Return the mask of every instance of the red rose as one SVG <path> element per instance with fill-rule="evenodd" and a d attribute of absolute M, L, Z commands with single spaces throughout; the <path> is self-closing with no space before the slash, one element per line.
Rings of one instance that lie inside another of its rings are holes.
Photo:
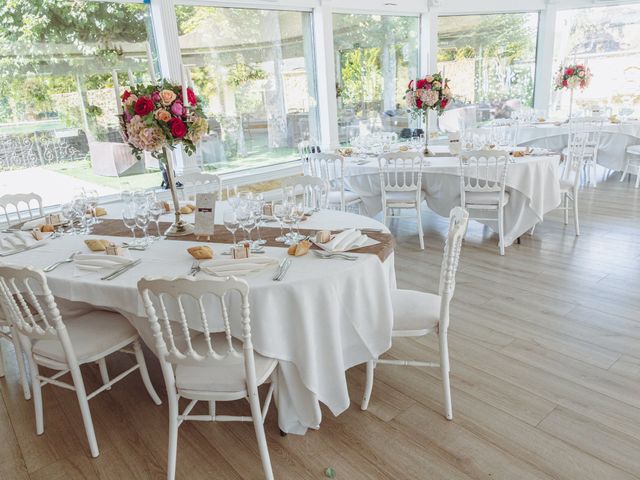
<path fill-rule="evenodd" d="M 190 105 L 196 105 L 197 103 L 197 99 L 195 94 L 191 88 L 187 88 L 187 95 L 188 101 Z"/>
<path fill-rule="evenodd" d="M 566 71 L 566 75 L 570 75 L 569 76 L 573 75 L 574 71 L 574 69 L 572 68 L 567 68 Z"/>
<path fill-rule="evenodd" d="M 134 106 L 134 110 L 137 115 L 143 116 L 148 114 L 154 110 L 154 103 L 150 98 L 142 96 L 136 102 Z"/>
<path fill-rule="evenodd" d="M 419 89 L 423 89 L 427 87 L 428 83 L 425 79 L 421 79 L 416 81 L 416 88 Z"/>
<path fill-rule="evenodd" d="M 187 125 L 179 118 L 175 117 L 169 120 L 168 124 L 171 130 L 171 133 L 174 138 L 183 138 L 187 132 Z"/>
<path fill-rule="evenodd" d="M 563 80 L 562 82 L 562 86 L 565 87 L 569 86 L 568 85 L 568 84 L 567 80 Z"/>
<path fill-rule="evenodd" d="M 440 108 L 443 109 L 445 108 L 448 102 L 449 101 L 445 98 L 444 97 L 441 101 Z"/>
<path fill-rule="evenodd" d="M 418 108 L 422 108 L 423 103 L 421 99 L 417 98 L 416 99 L 416 107 Z"/>
<path fill-rule="evenodd" d="M 127 98 L 131 96 L 131 92 L 127 90 L 125 90 L 121 97 L 122 101 L 124 102 Z"/>

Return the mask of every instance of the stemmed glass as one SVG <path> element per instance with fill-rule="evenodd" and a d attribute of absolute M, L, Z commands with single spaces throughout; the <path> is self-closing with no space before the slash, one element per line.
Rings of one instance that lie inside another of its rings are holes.
<path fill-rule="evenodd" d="M 64 218 L 69 221 L 71 229 L 67 233 L 76 233 L 76 229 L 74 225 L 75 212 L 74 211 L 72 202 L 68 202 L 61 205 L 61 212 Z"/>
<path fill-rule="evenodd" d="M 245 240 L 249 245 L 251 247 L 253 243 L 251 237 L 251 232 L 256 225 L 256 218 L 254 213 L 251 208 L 243 208 L 237 210 L 236 215 L 241 227 L 245 232 L 246 236 Z M 251 204 L 248 204 L 247 207 L 251 207 Z"/>
<path fill-rule="evenodd" d="M 296 242 L 300 241 L 303 237 L 299 231 L 299 227 L 300 221 L 304 218 L 305 206 L 303 202 L 299 202 L 292 206 L 291 212 L 291 216 L 295 224 L 296 229 L 296 233 L 292 240 Z"/>
<path fill-rule="evenodd" d="M 275 238 L 275 241 L 282 243 L 286 242 L 287 239 L 284 233 L 284 217 L 286 216 L 287 208 L 287 204 L 284 202 L 274 202 L 273 207 L 273 216 L 275 217 L 279 224 L 281 232 L 279 236 Z"/>
<path fill-rule="evenodd" d="M 263 213 L 263 209 L 265 204 L 264 195 L 261 193 L 255 195 L 253 203 L 253 210 L 256 217 L 256 223 L 258 239 L 255 242 L 256 245 L 263 245 L 268 242 L 261 237 L 261 228 L 264 218 Z"/>
<path fill-rule="evenodd" d="M 238 194 L 238 187 L 234 185 L 232 186 L 227 186 L 227 199 L 228 203 L 234 211 L 238 206 L 239 201 Z"/>
<path fill-rule="evenodd" d="M 293 227 L 296 222 L 296 217 L 294 213 L 294 209 L 296 208 L 296 204 L 287 203 L 285 206 L 285 214 L 283 218 L 283 223 L 288 226 L 289 232 L 285 236 L 286 238 L 284 243 L 287 245 L 291 245 L 297 242 L 297 235 L 293 233 Z"/>
<path fill-rule="evenodd" d="M 148 247 L 149 241 L 147 231 L 150 219 L 150 214 L 148 206 L 146 204 L 137 207 L 135 213 L 135 225 L 143 231 L 144 236 L 143 245 Z"/>
<path fill-rule="evenodd" d="M 233 238 L 233 247 L 237 246 L 236 237 L 236 232 L 239 227 L 239 222 L 236 213 L 233 211 L 225 211 L 223 214 L 223 222 L 226 229 L 232 234 Z"/>
<path fill-rule="evenodd" d="M 86 197 L 92 216 L 91 226 L 103 222 L 100 220 L 98 220 L 96 213 L 96 209 L 98 205 L 99 199 L 99 195 L 96 189 L 86 190 Z"/>
<path fill-rule="evenodd" d="M 133 239 L 133 243 L 135 244 L 136 240 L 135 230 L 136 226 L 136 206 L 132 203 L 128 203 L 123 209 L 122 214 L 123 222 L 126 227 L 131 230 Z"/>
<path fill-rule="evenodd" d="M 87 197 L 82 194 L 73 198 L 72 204 L 72 208 L 76 218 L 80 221 L 81 226 L 78 233 L 89 233 L 88 224 L 86 214 L 88 207 Z"/>
<path fill-rule="evenodd" d="M 157 232 L 157 239 L 161 239 L 161 233 L 159 227 L 159 220 L 160 216 L 164 213 L 164 209 L 163 205 L 161 201 L 155 200 L 150 204 L 149 211 L 150 220 L 154 222 L 156 226 Z"/>

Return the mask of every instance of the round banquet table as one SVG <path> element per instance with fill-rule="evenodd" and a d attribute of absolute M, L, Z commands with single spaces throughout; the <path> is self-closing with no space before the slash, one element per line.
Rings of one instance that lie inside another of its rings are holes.
<path fill-rule="evenodd" d="M 509 163 L 506 184 L 506 189 L 510 194 L 510 199 L 504 210 L 504 235 L 505 245 L 509 246 L 519 237 L 541 221 L 546 213 L 558 207 L 561 201 L 561 195 L 559 181 L 559 155 L 546 155 L 540 156 L 528 155 L 513 159 L 513 163 Z M 422 188 L 426 195 L 426 200 L 430 209 L 442 216 L 448 217 L 450 210 L 460 204 L 459 160 L 455 157 L 437 156 L 426 159 L 423 168 Z M 364 159 L 353 157 L 345 161 L 344 174 L 346 187 L 361 196 L 369 215 L 374 216 L 382 211 L 381 194 L 381 185 L 377 158 Z M 482 221 L 483 223 L 497 232 L 497 221 Z M 434 147 L 438 156 L 438 148 Z"/>
<path fill-rule="evenodd" d="M 640 144 L 640 121 L 626 121 L 615 124 L 604 122 L 598 152 L 597 163 L 614 171 L 621 171 L 625 168 L 626 150 L 629 145 Z M 568 144 L 568 138 L 569 128 L 568 124 L 557 125 L 551 122 L 542 122 L 518 126 L 517 144 L 521 146 L 527 146 L 544 148 L 556 151 L 562 151 Z M 481 127 L 474 130 L 480 133 L 488 133 L 489 129 Z"/>
<path fill-rule="evenodd" d="M 345 371 L 351 367 L 377 357 L 391 346 L 392 315 L 390 289 L 395 287 L 394 258 L 392 252 L 383 262 L 376 254 L 357 254 L 358 261 L 325 260 L 309 255 L 295 258 L 285 278 L 278 282 L 272 280 L 275 267 L 243 277 L 250 286 L 252 340 L 256 351 L 265 356 L 280 360 L 276 375 L 276 401 L 280 428 L 288 433 L 304 434 L 307 428 L 319 428 L 321 417 L 319 402 L 325 403 L 336 416 L 349 407 L 349 400 Z M 143 259 L 140 264 L 111 281 L 100 281 L 100 273 L 77 270 L 73 264 L 66 264 L 45 275 L 55 297 L 120 312 L 135 325 L 148 347 L 154 350 L 154 343 L 136 283 L 142 277 L 170 277 L 187 274 L 193 261 L 186 249 L 204 243 L 167 239 L 153 243 L 146 251 L 129 251 L 130 257 Z M 78 250 L 87 251 L 83 241 L 88 238 L 106 238 L 120 244 L 126 238 L 90 235 L 69 235 L 49 240 L 41 247 L 3 259 L 6 263 L 29 265 L 41 268 Z M 388 230 L 380 223 L 364 216 L 333 211 L 319 211 L 300 224 L 303 229 L 336 229 L 352 227 Z M 286 248 L 265 246 L 267 255 L 279 260 L 287 255 Z M 109 215 L 103 218 L 119 218 L 121 209 L 118 204 L 106 205 Z M 209 327 L 213 332 L 224 329 L 220 319 L 211 319 Z M 206 243 L 219 255 L 230 245 Z M 215 219 L 221 219 L 224 202 L 218 202 Z M 171 221 L 171 216 L 167 215 L 160 220 Z M 193 324 L 193 328 L 202 330 L 202 325 Z M 241 337 L 240 328 L 232 333 Z M 198 273 L 205 278 L 213 278 L 204 273 Z M 150 226 L 150 232 L 155 233 L 155 226 Z"/>

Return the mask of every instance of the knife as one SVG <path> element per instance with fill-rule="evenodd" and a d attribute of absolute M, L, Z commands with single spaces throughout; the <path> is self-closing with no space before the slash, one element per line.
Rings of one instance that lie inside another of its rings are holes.
<path fill-rule="evenodd" d="M 281 281 L 284 277 L 286 274 L 292 263 L 293 262 L 289 259 L 287 259 L 284 266 L 282 270 L 279 274 L 277 278 L 274 279 L 277 281 Z"/>
<path fill-rule="evenodd" d="M 27 246 L 19 250 L 10 251 L 5 253 L 0 253 L 0 257 L 5 257 L 24 252 L 33 249 L 43 246 L 45 244 L 40 242 L 34 244 L 30 246 Z"/>
<path fill-rule="evenodd" d="M 272 278 L 274 281 L 277 280 L 282 271 L 283 268 L 288 259 L 286 257 L 281 260 L 275 273 L 273 277 Z"/>
<path fill-rule="evenodd" d="M 109 274 L 101 278 L 101 280 L 111 280 L 117 277 L 126 271 L 135 266 L 141 262 L 141 258 L 123 266 Z"/>

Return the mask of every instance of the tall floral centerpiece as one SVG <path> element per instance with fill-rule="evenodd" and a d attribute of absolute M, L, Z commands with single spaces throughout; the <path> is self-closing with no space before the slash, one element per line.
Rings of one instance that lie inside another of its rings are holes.
<path fill-rule="evenodd" d="M 582 90 L 588 86 L 591 80 L 592 76 L 590 69 L 584 65 L 580 64 L 572 64 L 565 66 L 561 66 L 558 71 L 555 78 L 555 90 L 561 90 L 568 89 L 570 92 L 569 118 L 572 118 L 573 100 L 574 90 L 578 88 Z"/>
<path fill-rule="evenodd" d="M 180 144 L 188 155 L 194 154 L 198 143 L 209 129 L 200 101 L 191 88 L 164 81 L 160 84 L 136 85 L 125 91 L 120 98 L 122 107 L 120 117 L 122 133 L 125 140 L 131 147 L 134 155 L 140 160 L 146 151 L 165 164 L 175 212 L 175 221 L 165 233 L 170 236 L 186 235 L 193 232 L 193 226 L 183 221 L 179 213 L 180 208 L 176 190 L 173 162 L 173 151 Z"/>
<path fill-rule="evenodd" d="M 434 74 L 425 76 L 423 79 L 411 80 L 408 85 L 405 95 L 408 109 L 413 118 L 421 118 L 425 126 L 425 142 L 424 155 L 432 155 L 428 148 L 429 135 L 428 128 L 428 114 L 430 110 L 436 111 L 438 116 L 441 115 L 447 106 L 452 100 L 452 93 L 449 87 L 449 80 L 443 77 L 441 73 Z"/>

